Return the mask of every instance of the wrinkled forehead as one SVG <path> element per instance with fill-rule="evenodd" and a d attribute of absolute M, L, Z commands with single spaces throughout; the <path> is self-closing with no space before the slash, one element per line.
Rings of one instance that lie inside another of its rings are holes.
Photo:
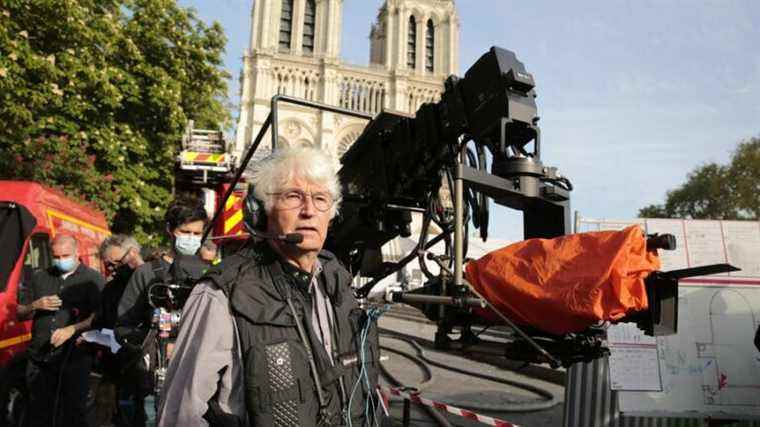
<path fill-rule="evenodd" d="M 278 188 L 275 189 L 275 192 L 279 192 L 289 190 L 298 190 L 315 193 L 318 192 L 328 192 L 327 184 L 318 180 L 312 179 L 296 173 L 291 176 L 283 176 L 278 183 Z"/>
<path fill-rule="evenodd" d="M 122 248 L 118 246 L 111 246 L 105 251 L 104 255 L 107 261 L 115 261 L 121 259 L 125 255 L 126 251 Z"/>
<path fill-rule="evenodd" d="M 74 253 L 76 250 L 76 245 L 70 241 L 66 240 L 61 240 L 59 241 L 54 241 L 51 246 L 51 248 L 54 254 L 65 254 Z"/>

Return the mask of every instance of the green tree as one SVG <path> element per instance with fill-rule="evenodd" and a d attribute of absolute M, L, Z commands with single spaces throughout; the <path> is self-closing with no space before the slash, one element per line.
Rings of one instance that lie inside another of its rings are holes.
<path fill-rule="evenodd" d="M 729 165 L 721 165 L 710 163 L 697 168 L 688 175 L 686 183 L 668 193 L 664 204 L 647 206 L 639 210 L 639 217 L 660 218 L 721 219 L 749 219 L 756 220 L 760 218 L 760 138 L 752 138 L 739 144 L 733 154 Z"/>
<path fill-rule="evenodd" d="M 161 235 L 163 213 L 172 197 L 174 163 L 186 122 L 192 118 L 200 127 L 226 127 L 229 116 L 225 107 L 228 76 L 221 66 L 226 38 L 218 22 L 206 27 L 192 11 L 179 6 L 175 0 L 5 0 L 0 6 L 0 178 L 38 181 L 60 189 L 66 194 L 92 204 L 106 213 L 114 230 L 134 232 L 143 243 L 154 243 Z"/>

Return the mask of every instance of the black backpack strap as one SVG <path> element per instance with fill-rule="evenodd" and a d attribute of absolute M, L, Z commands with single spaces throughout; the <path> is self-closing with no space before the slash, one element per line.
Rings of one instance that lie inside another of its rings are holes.
<path fill-rule="evenodd" d="M 159 258 L 150 261 L 151 269 L 155 277 L 154 281 L 159 281 L 165 283 L 169 283 L 170 279 L 168 268 L 163 260 Z"/>
<path fill-rule="evenodd" d="M 207 271 L 199 281 L 212 281 L 218 288 L 222 290 L 229 300 L 235 286 L 237 279 L 242 273 L 244 268 L 251 266 L 251 262 L 259 259 L 256 248 L 247 245 L 237 253 L 225 259 L 220 263 L 214 266 Z"/>

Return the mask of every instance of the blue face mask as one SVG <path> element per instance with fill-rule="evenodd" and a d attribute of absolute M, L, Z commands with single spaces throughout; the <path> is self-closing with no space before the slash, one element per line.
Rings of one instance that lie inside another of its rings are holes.
<path fill-rule="evenodd" d="M 185 255 L 195 255 L 199 249 L 201 245 L 201 236 L 191 235 L 185 235 L 181 234 L 175 236 L 175 247 L 178 253 Z"/>
<path fill-rule="evenodd" d="M 53 263 L 56 268 L 63 273 L 67 273 L 73 271 L 76 265 L 75 257 L 72 257 L 56 259 L 53 260 Z"/>

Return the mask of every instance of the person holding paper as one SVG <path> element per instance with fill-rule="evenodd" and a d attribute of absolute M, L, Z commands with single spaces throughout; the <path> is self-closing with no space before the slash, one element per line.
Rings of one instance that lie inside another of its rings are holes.
<path fill-rule="evenodd" d="M 99 367 L 104 376 L 98 388 L 96 417 L 98 425 L 108 425 L 113 422 L 116 426 L 145 426 L 144 395 L 140 390 L 133 374 L 135 363 L 131 363 L 135 356 L 122 348 L 115 355 L 110 351 L 104 351 L 99 361 Z M 135 269 L 144 264 L 139 243 L 130 235 L 116 234 L 105 239 L 100 248 L 100 256 L 111 278 L 102 291 L 101 306 L 96 316 L 93 327 L 110 334 L 110 340 L 115 340 L 113 333 L 117 318 L 119 301 Z M 109 349 L 115 347 L 110 344 Z"/>

